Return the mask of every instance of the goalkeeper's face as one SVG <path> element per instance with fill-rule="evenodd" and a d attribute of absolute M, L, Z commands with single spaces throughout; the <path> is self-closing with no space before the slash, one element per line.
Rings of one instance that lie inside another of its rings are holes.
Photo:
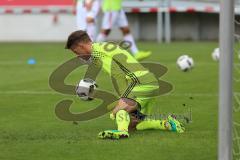
<path fill-rule="evenodd" d="M 75 44 L 70 48 L 72 52 L 76 54 L 78 56 L 85 60 L 88 60 L 91 56 L 92 43 L 90 42 L 86 43 L 82 43 L 80 42 Z"/>

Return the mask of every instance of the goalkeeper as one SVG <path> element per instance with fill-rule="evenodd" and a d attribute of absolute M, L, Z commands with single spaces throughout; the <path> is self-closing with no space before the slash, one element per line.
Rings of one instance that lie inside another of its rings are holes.
<path fill-rule="evenodd" d="M 92 76 L 90 72 L 95 72 L 102 69 L 108 73 L 113 78 L 114 86 L 120 98 L 110 114 L 110 118 L 116 121 L 117 126 L 117 130 L 106 130 L 99 133 L 97 137 L 105 139 L 107 138 L 112 139 L 129 138 L 129 130 L 137 130 L 154 129 L 167 130 L 182 133 L 185 129 L 180 122 L 170 115 L 165 119 L 150 119 L 146 118 L 146 115 L 151 113 L 153 108 L 154 94 L 153 96 L 154 91 L 159 90 L 159 86 L 157 78 L 145 68 L 124 49 L 112 43 L 93 43 L 87 33 L 84 31 L 79 30 L 72 33 L 68 38 L 66 45 L 66 49 L 69 49 L 77 55 L 81 61 L 89 65 L 85 78 L 96 79 L 96 77 Z"/>

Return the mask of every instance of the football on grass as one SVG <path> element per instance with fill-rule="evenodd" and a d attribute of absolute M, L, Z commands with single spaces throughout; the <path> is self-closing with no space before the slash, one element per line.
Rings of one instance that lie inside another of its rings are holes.
<path fill-rule="evenodd" d="M 180 56 L 177 60 L 177 65 L 179 69 L 185 72 L 191 70 L 194 66 L 194 62 L 192 58 L 190 56 L 186 55 L 184 55 Z"/>

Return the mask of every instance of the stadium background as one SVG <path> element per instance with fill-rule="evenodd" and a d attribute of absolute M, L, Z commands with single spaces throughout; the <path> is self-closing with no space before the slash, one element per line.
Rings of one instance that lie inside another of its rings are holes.
<path fill-rule="evenodd" d="M 211 53 L 218 45 L 219 1 L 215 0 L 156 0 L 124 0 L 124 8 L 127 12 L 131 29 L 140 49 L 153 51 L 153 55 L 147 60 L 161 63 L 168 68 L 168 72 L 162 78 L 174 84 L 174 91 L 158 99 L 158 113 L 176 113 L 189 115 L 189 106 L 191 109 L 192 122 L 186 125 L 186 133 L 180 135 L 169 132 L 147 131 L 132 133 L 130 139 L 121 141 L 103 141 L 96 138 L 97 133 L 104 129 L 111 129 L 115 127 L 114 122 L 110 120 L 108 114 L 93 120 L 76 124 L 59 120 L 54 113 L 55 104 L 63 99 L 69 98 L 74 100 L 72 112 L 83 112 L 96 106 L 96 102 L 87 103 L 81 101 L 76 97 L 56 93 L 48 85 L 49 76 L 59 65 L 73 57 L 69 52 L 63 49 L 65 40 L 69 33 L 76 29 L 74 11 L 71 0 L 0 0 L 0 7 L 0 97 L 0 159 L 6 160 L 47 159 L 55 160 L 78 159 L 90 160 L 103 159 L 132 159 L 175 159 L 191 160 L 196 159 L 217 159 L 218 77 L 218 63 L 212 60 Z M 233 154 L 235 159 L 240 159 L 240 96 L 239 92 L 240 68 L 238 56 L 240 48 L 240 29 L 239 25 L 240 1 L 236 0 L 236 25 L 235 29 L 236 37 L 234 60 L 234 132 L 233 141 L 234 147 Z M 181 72 L 176 66 L 176 59 L 183 54 L 189 54 L 195 60 L 195 67 L 192 71 L 185 73 Z M 66 79 L 66 83 L 76 84 L 85 70 L 77 69 Z M 104 74 L 97 80 L 100 86 L 107 90 L 112 90 L 108 80 Z M 109 39 L 121 40 L 119 31 L 114 30 Z M 36 61 L 33 65 L 28 63 L 29 59 Z M 161 41 L 172 42 L 167 44 L 156 42 Z"/>
<path fill-rule="evenodd" d="M 141 40 L 156 40 L 161 41 L 163 40 L 170 41 L 170 39 L 177 40 L 217 40 L 218 36 L 218 26 L 219 22 L 218 18 L 219 8 L 219 0 L 145 0 L 141 1 L 137 0 L 124 1 L 124 9 L 128 14 L 128 18 L 135 38 Z M 0 41 L 62 41 L 66 39 L 67 34 L 76 28 L 73 5 L 72 0 L 63 0 L 59 1 L 55 0 L 37 0 L 33 1 L 27 0 L 2 0 L 0 3 L 0 17 L 1 19 L 0 24 L 1 28 L 0 33 Z M 111 34 L 110 39 L 119 39 L 120 33 L 116 31 Z M 236 0 L 236 14 L 240 13 L 239 3 L 240 1 Z M 100 27 L 100 20 L 99 22 L 98 21 Z"/>

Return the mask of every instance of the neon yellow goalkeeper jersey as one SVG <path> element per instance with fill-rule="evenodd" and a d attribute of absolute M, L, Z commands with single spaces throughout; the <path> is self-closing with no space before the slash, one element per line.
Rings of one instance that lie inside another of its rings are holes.
<path fill-rule="evenodd" d="M 116 80 L 118 87 L 116 87 L 120 90 L 118 91 L 121 95 L 128 94 L 124 96 L 126 96 L 132 91 L 137 90 L 145 91 L 158 88 L 157 83 L 158 85 L 157 80 L 154 74 L 150 73 L 149 70 L 143 67 L 127 50 L 123 49 L 117 45 L 112 43 L 93 43 L 92 50 L 92 64 L 100 66 L 101 64 L 101 69 L 102 69 L 107 72 L 110 76 Z M 129 92 L 129 93 L 125 93 L 128 88 Z M 130 84 L 132 88 L 129 89 Z"/>
<path fill-rule="evenodd" d="M 102 8 L 104 12 L 111 11 L 118 11 L 122 9 L 122 0 L 103 0 L 102 4 Z"/>

